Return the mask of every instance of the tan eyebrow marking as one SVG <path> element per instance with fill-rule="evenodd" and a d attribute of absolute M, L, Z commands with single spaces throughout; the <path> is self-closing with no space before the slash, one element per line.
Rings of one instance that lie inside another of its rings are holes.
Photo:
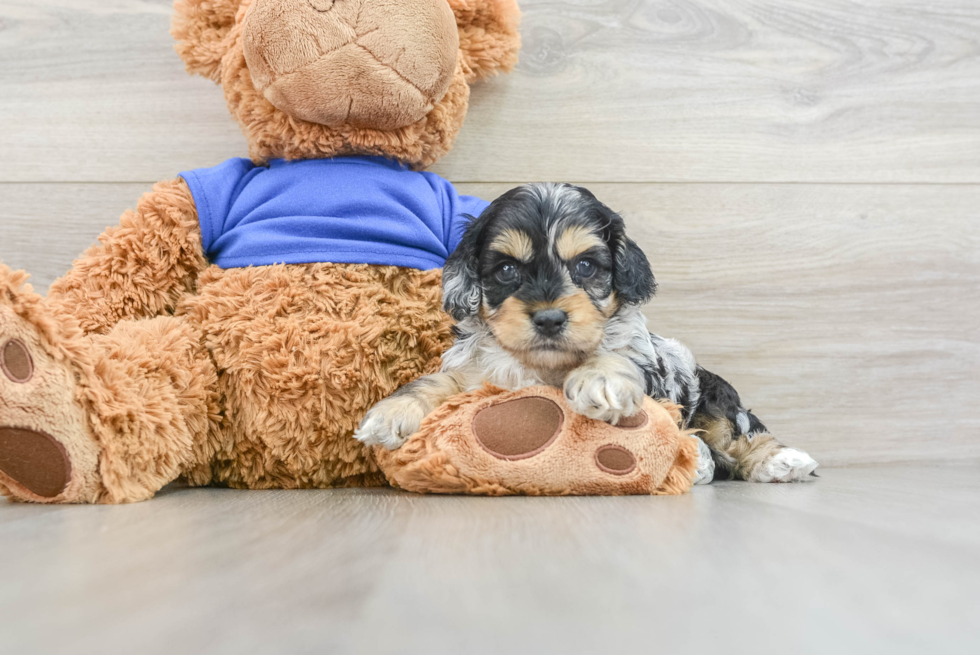
<path fill-rule="evenodd" d="M 514 229 L 507 229 L 493 239 L 489 248 L 510 256 L 524 263 L 530 262 L 533 257 L 533 245 L 531 239 L 525 232 Z"/>
<path fill-rule="evenodd" d="M 573 259 L 578 255 L 596 246 L 603 246 L 604 244 L 600 237 L 590 230 L 581 226 L 572 226 L 563 232 L 556 241 L 556 247 L 558 255 L 565 261 L 569 261 Z"/>

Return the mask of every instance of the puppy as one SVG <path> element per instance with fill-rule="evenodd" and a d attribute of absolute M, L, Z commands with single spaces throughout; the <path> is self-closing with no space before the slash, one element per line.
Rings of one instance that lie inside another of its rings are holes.
<path fill-rule="evenodd" d="M 803 480 L 818 464 L 803 451 L 783 446 L 770 435 L 761 421 L 743 406 L 735 389 L 722 378 L 698 366 L 691 352 L 679 342 L 650 333 L 641 308 L 655 293 L 656 283 L 646 256 L 625 233 L 624 220 L 583 188 L 565 184 L 540 183 L 518 187 L 501 196 L 469 224 L 458 248 L 446 262 L 443 275 L 444 307 L 456 320 L 454 344 L 445 355 L 441 372 L 418 379 L 371 408 L 354 436 L 364 443 L 397 448 L 418 429 L 423 418 L 451 395 L 490 383 L 511 390 L 538 384 L 561 387 L 573 411 L 612 424 L 639 411 L 644 395 L 668 399 L 682 406 L 685 426 L 700 430 L 701 458 L 697 482 L 731 478 L 763 482 Z"/>

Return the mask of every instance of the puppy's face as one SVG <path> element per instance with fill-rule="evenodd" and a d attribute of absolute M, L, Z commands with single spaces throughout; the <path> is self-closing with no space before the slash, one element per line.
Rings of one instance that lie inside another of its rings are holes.
<path fill-rule="evenodd" d="M 443 280 L 446 307 L 458 320 L 475 315 L 484 320 L 500 344 L 527 365 L 544 369 L 576 366 L 599 346 L 606 324 L 623 304 L 645 302 L 654 293 L 654 280 L 645 256 L 624 234 L 622 219 L 583 188 L 568 185 L 536 184 L 516 188 L 496 200 L 487 210 L 470 224 L 457 251 L 447 261 Z"/>
<path fill-rule="evenodd" d="M 551 368 L 569 365 L 597 348 L 602 338 L 605 323 L 618 307 L 612 285 L 612 253 L 601 232 L 601 224 L 592 216 L 531 211 L 502 213 L 490 226 L 479 257 L 479 272 L 482 295 L 480 313 L 501 345 L 529 364 Z"/>

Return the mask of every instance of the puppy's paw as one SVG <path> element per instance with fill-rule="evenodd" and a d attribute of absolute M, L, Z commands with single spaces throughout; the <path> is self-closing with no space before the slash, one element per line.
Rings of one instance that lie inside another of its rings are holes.
<path fill-rule="evenodd" d="M 418 430 L 427 413 L 426 408 L 416 399 L 407 395 L 390 397 L 378 403 L 368 412 L 353 436 L 366 445 L 381 445 L 390 451 L 399 448 Z"/>
<path fill-rule="evenodd" d="M 697 440 L 699 453 L 697 470 L 693 484 L 696 485 L 709 484 L 714 480 L 715 465 L 715 461 L 709 448 L 701 438 L 695 436 L 691 437 Z"/>
<path fill-rule="evenodd" d="M 632 416 L 640 410 L 644 396 L 644 389 L 637 378 L 615 370 L 606 370 L 598 366 L 584 366 L 569 373 L 564 384 L 564 394 L 574 412 L 615 425 L 623 418 Z"/>
<path fill-rule="evenodd" d="M 797 482 L 805 479 L 817 468 L 818 463 L 804 451 L 788 447 L 784 447 L 775 452 L 753 470 L 749 481 L 762 482 Z"/>

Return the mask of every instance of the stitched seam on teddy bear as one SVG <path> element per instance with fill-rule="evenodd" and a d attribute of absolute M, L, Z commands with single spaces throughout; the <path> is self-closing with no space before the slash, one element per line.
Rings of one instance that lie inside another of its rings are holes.
<path fill-rule="evenodd" d="M 398 71 L 391 65 L 381 61 L 371 50 L 357 41 L 356 40 L 353 44 L 368 53 L 376 62 L 394 73 L 401 79 L 417 91 L 424 98 L 431 103 L 433 102 L 432 98 L 415 84 Z"/>

